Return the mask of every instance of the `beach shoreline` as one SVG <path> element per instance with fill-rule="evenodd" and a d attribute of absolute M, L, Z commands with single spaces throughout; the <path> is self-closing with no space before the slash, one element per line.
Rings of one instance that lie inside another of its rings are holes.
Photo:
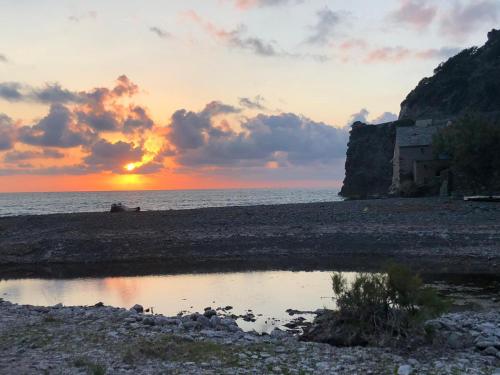
<path fill-rule="evenodd" d="M 406 264 L 420 271 L 439 273 L 473 273 L 500 274 L 500 205 L 493 203 L 468 202 L 436 198 L 396 199 L 390 199 L 301 204 L 212 208 L 181 210 L 115 213 L 106 212 L 7 217 L 0 218 L 0 274 L 9 270 L 45 267 L 79 267 L 84 264 L 90 269 L 108 265 L 127 265 L 154 264 L 157 272 L 165 268 L 203 271 L 218 266 L 230 269 L 232 264 L 243 264 L 249 268 L 321 268 L 377 269 L 391 261 Z"/>

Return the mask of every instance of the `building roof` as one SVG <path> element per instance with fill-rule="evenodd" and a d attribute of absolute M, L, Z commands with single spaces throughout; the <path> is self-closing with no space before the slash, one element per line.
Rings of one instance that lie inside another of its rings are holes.
<path fill-rule="evenodd" d="M 426 127 L 412 126 L 409 127 L 401 127 L 397 128 L 396 139 L 399 147 L 426 146 L 431 145 L 434 136 L 443 126 L 428 126 Z"/>

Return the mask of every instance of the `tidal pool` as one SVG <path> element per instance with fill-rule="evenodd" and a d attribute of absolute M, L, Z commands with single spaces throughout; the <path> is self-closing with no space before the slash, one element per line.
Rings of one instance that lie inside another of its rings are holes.
<path fill-rule="evenodd" d="M 193 312 L 203 312 L 204 308 L 209 306 L 213 308 L 229 306 L 233 307 L 232 313 L 239 315 L 251 310 L 256 318 L 256 322 L 248 322 L 238 319 L 238 324 L 245 330 L 255 330 L 259 332 L 269 332 L 293 319 L 285 311 L 290 308 L 303 311 L 312 311 L 323 308 L 334 308 L 336 303 L 332 300 L 331 279 L 331 272 L 324 271 L 304 272 L 282 271 L 261 271 L 257 272 L 247 272 L 124 277 L 111 277 L 68 279 L 17 279 L 0 281 L 0 297 L 13 303 L 49 306 L 61 303 L 66 306 L 79 305 L 92 305 L 100 301 L 107 305 L 129 308 L 135 304 L 140 304 L 147 308 L 152 307 L 154 312 L 172 316 L 182 311 Z M 344 273 L 349 278 L 354 278 L 356 273 Z"/>
<path fill-rule="evenodd" d="M 331 283 L 332 271 L 246 271 L 240 272 L 170 274 L 146 276 L 93 277 L 65 279 L 27 278 L 0 280 L 0 298 L 16 303 L 46 306 L 61 303 L 66 306 L 85 305 L 93 305 L 98 302 L 117 307 L 131 308 L 135 303 L 167 316 L 173 316 L 181 312 L 203 312 L 205 307 L 221 307 L 232 306 L 231 314 L 244 315 L 250 310 L 255 316 L 256 322 L 247 322 L 242 319 L 237 320 L 239 326 L 246 331 L 269 332 L 276 327 L 281 327 L 300 315 L 290 316 L 285 310 L 313 311 L 325 308 L 335 308 Z M 485 301 L 499 303 L 500 281 L 498 277 L 491 278 L 481 275 L 474 277 L 462 275 L 457 278 L 448 277 L 427 280 L 442 292 L 466 303 L 484 304 Z M 343 272 L 344 276 L 351 281 L 355 278 L 357 272 Z M 302 314 L 308 320 L 314 318 L 313 314 Z"/>

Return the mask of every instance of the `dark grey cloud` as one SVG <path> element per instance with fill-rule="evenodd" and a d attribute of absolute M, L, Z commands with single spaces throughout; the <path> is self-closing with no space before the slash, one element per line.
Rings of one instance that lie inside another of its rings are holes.
<path fill-rule="evenodd" d="M 19 102 L 23 101 L 28 102 L 35 102 L 44 104 L 59 103 L 77 103 L 83 100 L 82 94 L 63 89 L 58 83 L 51 84 L 47 84 L 43 87 L 39 88 L 35 88 L 18 82 L 4 82 L 0 84 L 0 99 L 2 99 L 13 102 Z"/>
<path fill-rule="evenodd" d="M 4 83 L 0 83 L 0 99 L 2 99 L 13 102 L 19 101 L 23 100 L 23 95 L 21 91 L 22 87 L 22 85 L 16 82 L 2 82 Z"/>
<path fill-rule="evenodd" d="M 92 144 L 88 149 L 88 155 L 83 159 L 81 163 L 67 166 L 36 167 L 29 163 L 22 161 L 39 158 L 52 159 L 65 157 L 60 151 L 52 149 L 45 149 L 41 151 L 12 151 L 5 154 L 4 160 L 10 167 L 0 169 L 0 175 L 21 175 L 25 174 L 34 175 L 81 175 L 104 172 L 128 173 L 125 169 L 126 164 L 141 161 L 144 152 L 141 147 L 137 147 L 130 143 L 120 141 L 115 143 L 111 143 L 101 139 Z M 163 157 L 158 157 L 150 162 L 140 166 L 129 173 L 139 174 L 148 174 L 155 173 L 164 168 L 162 161 Z"/>
<path fill-rule="evenodd" d="M 194 149 L 202 146 L 207 138 L 213 133 L 218 133 L 222 131 L 212 126 L 212 117 L 222 114 L 235 113 L 239 112 L 238 108 L 215 101 L 208 104 L 201 112 L 196 112 L 188 111 L 184 109 L 176 111 L 172 116 L 169 131 L 169 141 L 179 149 Z"/>
<path fill-rule="evenodd" d="M 254 54 L 261 57 L 277 57 L 297 59 L 311 59 L 320 62 L 324 62 L 329 60 L 328 56 L 319 54 L 299 53 L 295 53 L 289 52 L 280 47 L 276 41 L 270 40 L 266 40 L 260 37 L 252 36 L 247 36 L 247 29 L 245 25 L 241 25 L 233 30 L 226 30 L 217 26 L 201 17 L 195 11 L 189 11 L 184 14 L 194 22 L 204 29 L 204 31 L 221 43 L 229 48 L 235 48 L 249 51 Z"/>
<path fill-rule="evenodd" d="M 112 92 L 114 96 L 121 97 L 126 96 L 131 97 L 138 93 L 139 91 L 139 86 L 133 82 L 125 75 L 122 75 L 117 78 L 116 85 L 113 89 Z"/>
<path fill-rule="evenodd" d="M 432 3 L 428 0 L 400 0 L 399 8 L 390 14 L 390 19 L 395 22 L 413 27 L 419 30 L 427 28 L 435 20 L 438 10 L 437 5 Z"/>
<path fill-rule="evenodd" d="M 145 108 L 141 106 L 131 106 L 129 112 L 128 116 L 123 123 L 123 131 L 126 133 L 133 132 L 136 130 L 142 130 L 149 129 L 153 128 L 154 124 L 153 120 L 149 116 Z"/>
<path fill-rule="evenodd" d="M 334 35 L 338 25 L 344 20 L 341 14 L 333 11 L 327 7 L 321 9 L 316 13 L 317 17 L 317 21 L 315 25 L 311 26 L 312 34 L 306 39 L 306 43 L 313 45 L 317 45 L 322 46 L 328 44 L 331 40 Z"/>
<path fill-rule="evenodd" d="M 488 29 L 496 23 L 500 18 L 500 2 L 497 0 L 478 0 L 465 2 L 460 0 L 455 2 L 449 11 L 442 17 L 441 24 L 441 30 L 443 33 L 459 39 L 478 29 Z"/>
<path fill-rule="evenodd" d="M 0 176 L 30 175 L 50 176 L 71 175 L 84 175 L 90 172 L 85 165 L 80 164 L 65 166 L 39 167 L 35 167 L 29 163 L 21 163 L 11 168 L 0 168 Z"/>
<path fill-rule="evenodd" d="M 35 146 L 68 148 L 81 146 L 90 147 L 99 137 L 99 132 L 111 132 L 135 133 L 154 128 L 154 124 L 145 108 L 131 103 L 125 106 L 116 101 L 124 97 L 129 98 L 138 92 L 139 87 L 123 75 L 118 77 L 116 85 L 112 88 L 97 88 L 91 91 L 77 93 L 64 89 L 58 84 L 48 84 L 40 88 L 36 88 L 18 83 L 8 83 L 0 84 L 0 97 L 7 98 L 11 101 L 34 101 L 40 103 L 51 104 L 48 115 L 32 126 L 26 126 L 14 127 L 10 118 L 7 125 L 7 116 L 0 117 L 0 146 L 2 150 L 11 149 L 15 141 Z M 218 109 L 214 107 L 212 111 L 223 111 L 224 108 Z M 13 160 L 16 155 L 12 154 L 8 156 Z M 49 153 L 45 152 L 46 157 L 51 157 Z"/>
<path fill-rule="evenodd" d="M 97 88 L 87 92 L 74 93 L 56 84 L 48 84 L 41 88 L 34 88 L 28 85 L 14 84 L 0 86 L 19 93 L 18 100 L 31 101 L 42 103 L 51 103 L 49 113 L 35 124 L 30 126 L 15 125 L 9 117 L 0 114 L 0 150 L 12 150 L 6 153 L 3 162 L 16 165 L 12 168 L 3 168 L 1 174 L 12 173 L 12 169 L 21 168 L 23 173 L 38 174 L 80 174 L 112 171 L 125 174 L 124 165 L 131 162 L 140 162 L 145 152 L 142 146 L 135 146 L 131 143 L 123 142 L 111 143 L 100 138 L 100 132 L 120 132 L 128 136 L 132 134 L 144 142 L 143 132 L 153 128 L 154 124 L 146 109 L 128 100 L 139 91 L 138 86 L 123 75 L 118 78 L 115 86 L 111 88 Z M 37 168 L 23 161 L 34 159 L 52 159 L 65 157 L 58 148 L 78 147 L 88 154 L 80 164 L 67 167 L 43 167 Z M 239 109 L 217 102 L 212 102 L 203 111 L 206 117 L 211 117 L 226 113 L 235 112 Z M 137 167 L 132 173 L 154 173 L 163 168 L 163 154 L 152 161 Z M 29 151 L 18 151 L 13 149 L 16 142 L 38 147 Z M 3 93 L 13 99 L 16 95 L 4 89 Z"/>
<path fill-rule="evenodd" d="M 30 98 L 34 101 L 47 104 L 56 103 L 77 103 L 83 100 L 82 94 L 70 91 L 61 87 L 57 82 L 53 84 L 46 84 L 45 87 L 32 89 L 31 93 L 27 94 L 32 97 Z"/>
<path fill-rule="evenodd" d="M 272 43 L 273 42 L 267 42 L 259 38 L 255 37 L 246 37 L 242 38 L 240 37 L 236 37 L 231 39 L 231 43 L 241 48 L 250 50 L 256 54 L 262 56 L 277 56 L 283 53 L 278 52 Z"/>
<path fill-rule="evenodd" d="M 117 104 L 117 100 L 124 98 L 131 98 L 139 91 L 139 87 L 126 76 L 122 74 L 117 80 L 115 87 L 111 89 L 105 88 L 97 88 L 89 92 L 82 94 L 85 100 L 74 110 L 80 124 L 90 127 L 97 132 L 115 132 L 122 131 L 127 133 L 139 130 L 151 129 L 155 125 L 144 107 L 131 104 L 128 108 L 123 107 Z"/>
<path fill-rule="evenodd" d="M 84 124 L 98 132 L 103 132 L 107 131 L 111 132 L 120 131 L 120 122 L 118 118 L 118 114 L 113 111 L 103 110 L 98 111 L 94 110 L 89 112 L 79 111 L 76 112 L 79 123 Z"/>
<path fill-rule="evenodd" d="M 324 62 L 329 60 L 328 56 L 320 54 L 300 53 L 289 52 L 280 47 L 276 41 L 267 41 L 261 38 L 253 36 L 245 36 L 244 34 L 246 29 L 243 25 L 239 28 L 229 33 L 228 34 L 227 42 L 230 47 L 235 47 L 240 49 L 247 50 L 258 56 L 265 57 L 278 57 L 295 59 L 299 60 L 306 59 L 311 59 L 320 62 Z"/>
<path fill-rule="evenodd" d="M 164 39 L 168 39 L 172 37 L 172 35 L 168 32 L 158 27 L 154 26 L 149 28 L 150 31 L 158 36 L 159 38 Z"/>
<path fill-rule="evenodd" d="M 241 109 L 234 107 L 235 106 L 225 104 L 219 101 L 212 101 L 206 105 L 202 112 L 201 111 L 202 116 L 211 117 L 223 114 L 239 113 Z"/>
<path fill-rule="evenodd" d="M 267 109 L 263 103 L 265 101 L 263 97 L 259 95 L 258 95 L 253 98 L 244 97 L 240 98 L 239 97 L 239 102 L 240 106 L 250 109 L 257 110 L 265 111 Z"/>
<path fill-rule="evenodd" d="M 82 93 L 84 98 L 83 102 L 88 105 L 96 107 L 101 107 L 108 101 L 119 99 L 125 97 L 132 97 L 138 93 L 139 89 L 138 85 L 133 82 L 125 75 L 120 75 L 117 79 L 114 87 L 111 89 L 105 87 L 101 87 L 95 88 L 91 91 Z"/>
<path fill-rule="evenodd" d="M 11 118 L 4 114 L 0 113 L 0 151 L 8 150 L 13 147 L 16 139 L 16 129 Z"/>
<path fill-rule="evenodd" d="M 90 154 L 84 158 L 84 162 L 88 169 L 94 171 L 111 171 L 119 173 L 124 173 L 124 166 L 130 163 L 141 161 L 143 155 L 143 151 L 140 147 L 136 147 L 131 143 L 121 141 L 113 143 L 101 139 L 90 147 Z"/>
<path fill-rule="evenodd" d="M 321 164 L 328 163 L 335 159 L 345 157 L 345 153 L 347 141 L 347 131 L 313 121 L 304 117 L 289 113 L 274 116 L 260 115 L 243 121 L 240 125 L 242 131 L 237 131 L 225 126 L 219 126 L 202 111 L 197 113 L 193 112 L 179 111 L 172 117 L 171 130 L 168 136 L 169 142 L 176 150 L 174 158 L 179 165 L 186 167 L 206 166 L 227 167 L 255 167 L 301 165 L 317 163 Z"/>
<path fill-rule="evenodd" d="M 238 28 L 232 31 L 225 32 L 221 31 L 216 35 L 219 39 L 225 41 L 230 47 L 234 47 L 250 51 L 257 55 L 265 57 L 273 57 L 286 55 L 286 53 L 280 50 L 275 41 L 266 41 L 258 37 L 252 36 L 245 36 L 246 28 L 243 24 Z"/>
<path fill-rule="evenodd" d="M 24 126 L 19 129 L 19 136 L 18 140 L 24 143 L 37 146 L 54 147 L 69 148 L 79 146 L 88 146 L 97 136 L 87 129 L 77 126 L 72 112 L 66 106 L 59 104 L 52 104 L 48 115 L 42 119 L 34 126 Z"/>
<path fill-rule="evenodd" d="M 47 159 L 59 159 L 64 158 L 65 154 L 57 150 L 49 149 L 45 149 L 41 151 L 22 151 L 14 150 L 6 153 L 3 158 L 4 162 L 12 164 L 12 163 L 16 163 L 20 161 L 28 160 L 40 158 Z"/>

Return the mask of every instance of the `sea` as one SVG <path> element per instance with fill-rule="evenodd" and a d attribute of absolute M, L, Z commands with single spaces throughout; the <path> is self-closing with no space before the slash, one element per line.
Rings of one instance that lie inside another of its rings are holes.
<path fill-rule="evenodd" d="M 343 200 L 338 195 L 339 189 L 222 189 L 220 190 L 166 190 L 144 191 L 117 191 L 95 192 L 47 192 L 25 193 L 0 193 L 0 216 L 34 215 L 81 212 L 99 212 L 108 211 L 113 203 L 121 203 L 130 207 L 140 207 L 143 211 L 156 210 L 168 210 L 191 209 L 209 207 L 242 206 L 265 205 L 300 203 L 327 202 Z"/>

